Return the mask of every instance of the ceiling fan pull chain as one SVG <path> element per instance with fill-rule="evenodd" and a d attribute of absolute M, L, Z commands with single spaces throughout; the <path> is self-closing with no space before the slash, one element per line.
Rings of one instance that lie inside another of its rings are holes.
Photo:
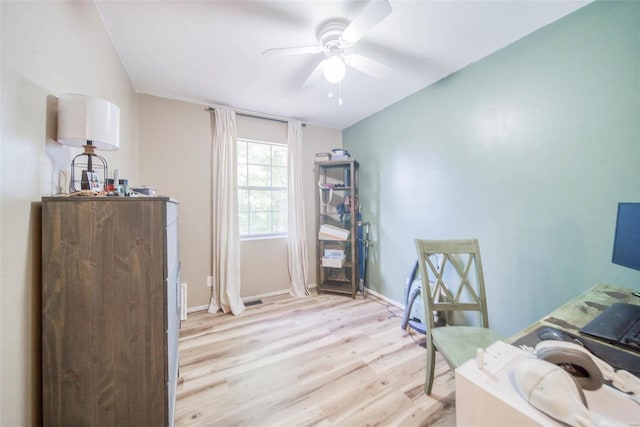
<path fill-rule="evenodd" d="M 338 102 L 339 106 L 341 106 L 343 105 L 342 92 L 342 86 L 341 82 L 338 83 L 339 91 L 339 97 Z"/>

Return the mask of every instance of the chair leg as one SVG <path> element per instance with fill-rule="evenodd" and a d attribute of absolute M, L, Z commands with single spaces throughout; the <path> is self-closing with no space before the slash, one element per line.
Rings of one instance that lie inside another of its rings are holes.
<path fill-rule="evenodd" d="M 426 337 L 426 349 L 427 353 L 426 362 L 425 387 L 424 385 L 425 394 L 430 395 L 431 393 L 434 378 L 435 364 L 435 348 L 431 337 L 429 332 L 427 332 Z"/>

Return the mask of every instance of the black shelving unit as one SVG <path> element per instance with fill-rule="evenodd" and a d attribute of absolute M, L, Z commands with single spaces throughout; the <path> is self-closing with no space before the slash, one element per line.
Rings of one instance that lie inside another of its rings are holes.
<path fill-rule="evenodd" d="M 316 162 L 316 181 L 318 185 L 318 195 L 316 199 L 317 278 L 317 293 L 328 292 L 350 295 L 354 299 L 358 289 L 359 280 L 357 223 L 358 201 L 358 163 L 355 159 L 320 161 Z M 324 259 L 329 252 L 344 254 L 344 260 L 334 259 Z M 349 235 L 345 238 L 337 236 L 330 238 L 334 234 L 345 234 Z M 328 236 L 323 226 L 331 228 Z"/>

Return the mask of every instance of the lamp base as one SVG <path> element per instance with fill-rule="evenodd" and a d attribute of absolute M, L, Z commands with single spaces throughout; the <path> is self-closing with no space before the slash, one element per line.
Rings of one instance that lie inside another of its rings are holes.
<path fill-rule="evenodd" d="M 105 186 L 108 173 L 108 169 L 106 160 L 93 152 L 93 147 L 88 151 L 85 145 L 85 152 L 75 156 L 71 163 L 71 177 L 69 189 L 70 193 L 86 190 L 96 192 L 100 192 L 105 190 Z"/>

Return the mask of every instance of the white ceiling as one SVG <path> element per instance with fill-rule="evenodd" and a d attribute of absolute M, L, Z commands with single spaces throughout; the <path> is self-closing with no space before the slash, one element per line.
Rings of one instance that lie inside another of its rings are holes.
<path fill-rule="evenodd" d="M 307 123 L 338 129 L 343 129 L 373 114 L 442 78 L 494 52 L 587 4 L 589 0 L 527 0 L 411 1 L 389 0 L 393 11 L 354 46 L 353 51 L 387 65 L 392 70 L 385 78 L 375 79 L 354 69 L 348 69 L 342 85 L 344 105 L 339 107 L 336 98 L 328 98 L 329 83 L 322 81 L 312 87 L 301 87 L 308 75 L 323 58 L 323 54 L 288 56 L 263 56 L 264 49 L 317 44 L 317 27 L 330 18 L 354 19 L 367 5 L 366 1 L 157 1 L 95 0 L 107 29 L 137 92 L 210 105 L 224 105 L 243 110 L 302 120 Z"/>

